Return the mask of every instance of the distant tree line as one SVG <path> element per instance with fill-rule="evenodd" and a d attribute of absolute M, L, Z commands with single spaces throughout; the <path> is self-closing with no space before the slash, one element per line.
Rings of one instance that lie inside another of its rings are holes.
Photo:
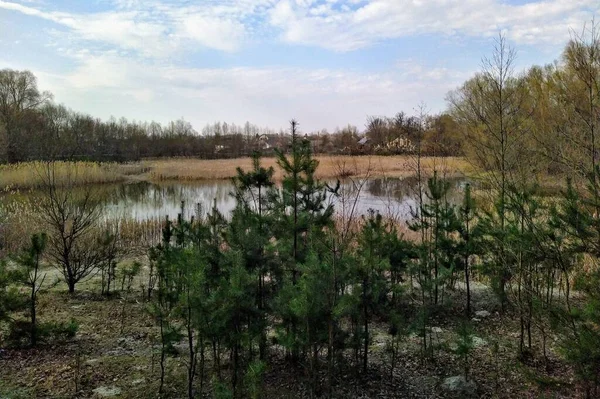
<path fill-rule="evenodd" d="M 59 160 L 130 161 L 151 157 L 173 157 L 182 156 L 208 158 L 230 158 L 248 156 L 258 150 L 266 155 L 273 154 L 273 149 L 290 147 L 291 138 L 288 132 L 259 127 L 247 122 L 243 126 L 219 122 L 207 125 L 199 132 L 190 123 L 182 119 L 162 125 L 155 122 L 139 122 L 113 118 L 102 120 L 86 114 L 76 112 L 53 102 L 52 93 L 40 91 L 35 75 L 29 71 L 0 70 L 0 161 L 9 163 L 45 159 Z M 396 154 L 412 152 L 411 142 L 421 133 L 426 144 L 424 151 L 432 155 L 460 155 L 460 147 L 457 126 L 448 114 L 428 118 L 426 126 L 416 122 L 418 118 L 399 113 L 394 118 L 372 117 L 368 120 L 365 131 L 361 133 L 357 127 L 349 125 L 330 133 L 324 130 L 307 134 L 314 152 L 333 154 Z"/>

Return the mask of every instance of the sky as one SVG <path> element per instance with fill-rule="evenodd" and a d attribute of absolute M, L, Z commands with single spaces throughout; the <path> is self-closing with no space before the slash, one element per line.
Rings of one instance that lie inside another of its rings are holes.
<path fill-rule="evenodd" d="M 573 32 L 581 32 L 585 23 L 600 16 L 600 0 L 234 0 L 0 0 L 0 68 L 31 70 L 37 76 L 40 89 L 51 91 L 56 102 L 100 118 L 125 117 L 129 120 L 166 122 L 183 118 L 199 130 L 208 123 L 219 121 L 240 124 L 248 122 L 277 129 L 285 127 L 291 118 L 298 119 L 302 130 L 333 129 L 351 124 L 363 129 L 368 116 L 379 115 L 391 116 L 400 111 L 413 115 L 421 105 L 432 114 L 446 109 L 445 95 L 480 70 L 483 57 L 490 56 L 497 36 L 502 32 L 517 54 L 516 71 L 556 61 Z"/>

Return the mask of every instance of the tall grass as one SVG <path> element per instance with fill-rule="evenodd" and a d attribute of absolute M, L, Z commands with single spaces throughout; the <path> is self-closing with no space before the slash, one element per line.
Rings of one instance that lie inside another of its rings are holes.
<path fill-rule="evenodd" d="M 236 167 L 248 170 L 252 167 L 250 158 L 207 160 L 180 158 L 182 159 L 152 160 L 143 161 L 143 165 L 149 170 L 149 179 L 155 181 L 179 180 L 183 181 L 227 179 L 236 175 Z M 319 179 L 328 179 L 361 175 L 364 170 L 369 170 L 372 177 L 406 177 L 414 174 L 414 159 L 409 156 L 316 156 L 320 164 L 316 174 Z M 469 166 L 463 158 L 455 157 L 438 158 L 434 157 L 424 157 L 422 161 L 422 168 L 426 171 L 445 166 L 450 175 L 461 175 Z M 276 159 L 272 157 L 262 159 L 262 163 L 265 167 L 276 166 Z M 282 171 L 276 167 L 275 180 L 282 180 Z"/>
<path fill-rule="evenodd" d="M 124 164 L 77 161 L 73 162 L 60 161 L 52 163 L 57 185 L 79 185 L 116 183 L 134 179 L 154 181 L 191 181 L 228 179 L 236 175 L 236 168 L 251 169 L 251 158 L 208 160 L 189 158 L 173 158 L 171 159 L 147 160 L 137 163 Z M 319 179 L 343 178 L 362 175 L 367 169 L 371 177 L 406 177 L 414 174 L 414 159 L 409 156 L 316 156 L 320 164 L 316 174 Z M 41 188 L 45 171 L 48 164 L 40 161 L 33 161 L 9 165 L 0 165 L 0 192 L 7 192 Z M 432 157 L 424 157 L 421 162 L 424 173 L 435 168 L 445 167 L 449 175 L 459 175 L 469 171 L 469 166 L 463 158 L 453 157 L 440 158 Z M 276 167 L 275 180 L 281 180 L 282 173 L 276 166 L 276 158 L 263 158 L 263 165 Z"/>
<path fill-rule="evenodd" d="M 31 202 L 27 200 L 15 200 L 13 201 L 7 201 L 0 203 L 0 255 L 15 253 L 22 250 L 30 241 L 31 234 L 42 231 L 36 220 L 33 216 L 35 212 L 35 208 Z"/>
<path fill-rule="evenodd" d="M 32 234 L 45 231 L 45 227 L 39 224 L 39 219 L 36 215 L 38 211 L 35 204 L 35 198 L 0 202 L 0 257 L 10 254 L 19 253 L 29 242 Z M 118 245 L 129 255 L 145 254 L 147 249 L 160 243 L 162 238 L 162 230 L 165 220 L 161 218 L 151 218 L 143 220 L 127 217 L 117 217 L 119 218 L 102 219 L 98 222 L 89 238 L 95 240 L 101 236 L 104 231 L 110 231 L 118 236 Z"/>
<path fill-rule="evenodd" d="M 121 182 L 126 179 L 126 175 L 144 172 L 142 165 L 123 165 L 115 163 L 103 163 L 79 161 L 73 162 L 67 162 L 59 161 L 53 162 L 52 167 L 57 185 L 76 185 L 97 184 Z M 47 163 L 38 161 L 29 162 L 0 166 L 0 190 L 4 192 L 27 189 L 36 189 L 42 186 L 44 179 L 44 174 L 48 165 Z"/>
<path fill-rule="evenodd" d="M 166 219 L 160 218 L 151 218 L 142 220 L 126 217 L 119 217 L 121 218 L 110 219 L 100 222 L 98 228 L 102 231 L 106 230 L 117 233 L 118 243 L 121 247 L 128 250 L 132 255 L 137 253 L 144 254 L 151 247 L 160 243 L 162 239 L 162 230 Z"/>

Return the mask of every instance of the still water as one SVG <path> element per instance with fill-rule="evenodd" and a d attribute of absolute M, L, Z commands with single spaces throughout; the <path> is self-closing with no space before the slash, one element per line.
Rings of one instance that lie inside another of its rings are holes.
<path fill-rule="evenodd" d="M 186 205 L 185 212 L 187 217 L 194 212 L 195 204 L 201 203 L 203 210 L 209 210 L 214 202 L 221 213 L 228 215 L 235 206 L 235 200 L 231 194 L 234 188 L 231 182 L 222 180 L 188 183 L 165 183 L 157 184 L 145 182 L 131 183 L 113 186 L 104 193 L 105 210 L 104 215 L 109 218 L 132 218 L 140 220 L 169 217 L 176 218 L 181 208 L 182 201 Z M 343 195 L 336 197 L 330 196 L 329 200 L 334 204 L 336 212 L 356 216 L 365 214 L 372 209 L 384 215 L 403 220 L 409 219 L 416 203 L 417 183 L 416 178 L 390 178 L 384 179 L 379 178 L 363 181 L 342 181 L 339 192 Z M 449 195 L 450 202 L 459 203 L 462 189 L 465 183 L 465 179 L 452 179 Z M 328 183 L 334 187 L 334 182 Z"/>

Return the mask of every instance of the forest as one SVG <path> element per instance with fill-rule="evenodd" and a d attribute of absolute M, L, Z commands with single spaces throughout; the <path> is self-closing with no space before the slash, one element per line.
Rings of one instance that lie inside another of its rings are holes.
<path fill-rule="evenodd" d="M 259 127 L 248 122 L 242 126 L 220 122 L 210 123 L 197 132 L 189 122 L 182 119 L 162 125 L 156 122 L 139 122 L 113 118 L 105 121 L 68 109 L 64 104 L 57 104 L 52 101 L 53 95 L 38 88 L 36 76 L 31 72 L 3 69 L 0 73 L 0 162 L 11 164 L 28 161 L 66 160 L 128 162 L 148 158 L 181 157 L 199 157 L 205 159 L 250 157 L 255 150 L 267 155 L 274 155 L 274 149 L 289 147 L 291 138 L 290 132 Z M 419 118 L 400 112 L 392 117 L 374 116 L 367 119 L 364 133 L 355 126 L 349 125 L 330 133 L 325 129 L 307 134 L 315 153 L 323 154 L 390 155 L 411 152 L 411 146 L 397 139 L 413 139 L 418 130 Z M 424 135 L 423 152 L 429 155 L 461 155 L 457 125 L 449 114 L 441 114 L 428 117 L 427 130 Z M 365 144 L 359 144 L 360 139 L 365 136 L 369 139 Z"/>
<path fill-rule="evenodd" d="M 414 203 L 405 222 L 373 210 L 358 214 L 358 197 L 372 170 L 342 173 L 337 180 L 319 179 L 314 135 L 303 134 L 294 119 L 282 141 L 267 153 L 275 158 L 275 166 L 267 166 L 258 149 L 249 144 L 255 136 L 274 134 L 248 125 L 225 135 L 222 123 L 197 136 L 181 120 L 152 134 L 153 124 L 102 122 L 48 102 L 50 95 L 31 89 L 21 102 L 7 91 L 0 92 L 0 121 L 4 127 L 6 163 L 35 159 L 40 184 L 31 215 L 20 222 L 37 228 L 22 250 L 7 254 L 0 266 L 0 397 L 123 397 L 198 398 L 382 397 L 417 398 L 517 397 L 594 398 L 600 397 L 600 151 L 600 32 L 594 22 L 572 36 L 559 61 L 517 73 L 515 66 L 516 52 L 501 34 L 479 72 L 447 96 L 448 108 L 445 114 L 369 118 L 364 135 L 370 143 L 361 158 L 376 152 L 405 155 L 414 185 Z M 105 222 L 92 185 L 77 185 L 77 169 L 58 172 L 56 160 L 133 160 L 143 157 L 184 155 L 214 158 L 217 145 L 227 137 L 241 139 L 234 156 L 252 155 L 251 168 L 238 168 L 233 178 L 235 207 L 229 216 L 221 213 L 214 204 L 182 203 L 178 218 L 160 220 L 158 242 L 143 242 L 138 230 L 126 237 L 122 226 Z M 458 202 L 451 199 L 447 155 L 463 155 L 468 166 Z M 28 72 L 2 71 L 2 88 L 7 79 L 26 79 L 33 88 L 36 79 Z M 425 156 L 434 156 L 433 169 L 424 167 Z M 329 138 L 332 144 L 346 133 L 341 131 Z M 161 155 L 144 149 L 172 149 Z M 352 143 L 360 136 L 350 127 Z"/>

